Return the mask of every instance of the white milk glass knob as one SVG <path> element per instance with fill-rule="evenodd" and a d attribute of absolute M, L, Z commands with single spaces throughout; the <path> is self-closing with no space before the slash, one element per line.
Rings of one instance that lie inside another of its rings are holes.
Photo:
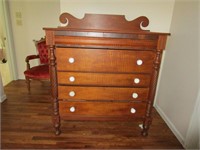
<path fill-rule="evenodd" d="M 133 93 L 132 96 L 134 99 L 138 98 L 138 94 L 137 93 Z"/>
<path fill-rule="evenodd" d="M 133 108 L 131 108 L 130 111 L 132 113 L 136 113 L 136 110 Z"/>
<path fill-rule="evenodd" d="M 69 81 L 72 82 L 76 81 L 75 80 L 75 77 L 71 76 L 70 78 L 69 76 Z"/>
<path fill-rule="evenodd" d="M 75 107 L 70 107 L 70 112 L 75 112 Z"/>
<path fill-rule="evenodd" d="M 68 61 L 70 62 L 68 63 L 74 63 L 75 61 L 75 59 L 71 57 L 71 59 L 70 57 Z"/>
<path fill-rule="evenodd" d="M 137 59 L 137 65 L 139 65 L 139 66 L 143 64 L 143 61 L 139 59 L 138 61 Z"/>
<path fill-rule="evenodd" d="M 135 78 L 134 81 L 134 83 L 138 84 L 140 81 L 140 79 L 139 78 Z"/>
<path fill-rule="evenodd" d="M 74 97 L 75 96 L 75 92 L 74 91 L 70 91 L 69 94 L 70 97 Z"/>

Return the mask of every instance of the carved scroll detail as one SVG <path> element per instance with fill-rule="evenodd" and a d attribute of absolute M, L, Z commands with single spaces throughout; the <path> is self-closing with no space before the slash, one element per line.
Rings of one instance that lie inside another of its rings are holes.
<path fill-rule="evenodd" d="M 149 21 L 147 17 L 143 16 L 137 18 L 131 21 L 127 21 L 124 15 L 113 15 L 95 14 L 85 14 L 85 16 L 81 19 L 79 19 L 75 17 L 68 13 L 64 13 L 60 15 L 60 22 L 66 25 L 67 26 L 61 28 L 74 29 L 95 30 L 114 31 L 119 31 L 123 32 L 123 31 L 127 32 L 142 31 L 149 31 L 141 29 L 141 27 L 146 27 L 149 25 Z"/>
<path fill-rule="evenodd" d="M 67 26 L 69 22 L 70 19 L 70 22 L 74 22 L 73 21 L 78 19 L 76 18 L 70 14 L 68 13 L 64 13 L 62 14 L 61 14 L 59 19 L 61 23 L 65 24 Z"/>
<path fill-rule="evenodd" d="M 149 25 L 149 21 L 147 17 L 143 16 L 136 18 L 135 20 L 131 21 L 133 25 L 134 21 L 135 22 L 140 24 L 137 24 L 137 26 L 142 27 L 147 27 Z"/>

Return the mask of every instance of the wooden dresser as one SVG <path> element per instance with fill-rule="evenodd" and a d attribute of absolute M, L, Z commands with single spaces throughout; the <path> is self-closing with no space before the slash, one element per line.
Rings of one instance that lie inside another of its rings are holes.
<path fill-rule="evenodd" d="M 141 27 L 147 27 L 150 21 L 143 16 L 131 21 L 127 21 L 123 15 L 108 15 L 86 14 L 83 19 L 78 19 L 67 13 L 63 13 L 60 17 L 60 22 L 67 25 L 63 27 L 53 28 L 44 28 L 46 35 L 46 41 L 49 51 L 49 58 L 51 85 L 51 94 L 54 112 L 53 117 L 53 122 L 57 135 L 60 134 L 61 119 L 72 120 L 110 120 L 129 121 L 140 120 L 142 123 L 142 135 L 146 136 L 152 120 L 151 114 L 159 71 L 163 49 L 164 51 L 168 33 L 161 33 L 151 32 L 147 30 L 142 30 Z"/>

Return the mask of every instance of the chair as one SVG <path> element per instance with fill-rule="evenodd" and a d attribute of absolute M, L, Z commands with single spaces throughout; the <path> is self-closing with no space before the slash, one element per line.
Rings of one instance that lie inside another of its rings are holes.
<path fill-rule="evenodd" d="M 49 80 L 50 76 L 49 75 L 48 56 L 48 52 L 45 38 L 42 38 L 38 41 L 34 40 L 35 45 L 38 52 L 38 55 L 31 55 L 27 56 L 25 60 L 27 64 L 27 68 L 25 72 L 24 73 L 26 80 L 28 91 L 30 94 L 30 81 L 31 79 L 38 80 Z M 40 64 L 38 66 L 30 67 L 30 65 L 29 61 L 34 59 L 38 59 L 40 60 Z"/>

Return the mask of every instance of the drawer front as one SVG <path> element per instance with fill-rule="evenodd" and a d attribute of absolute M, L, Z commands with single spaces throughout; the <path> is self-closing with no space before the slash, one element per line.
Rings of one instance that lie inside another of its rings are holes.
<path fill-rule="evenodd" d="M 59 108 L 60 114 L 61 116 L 65 116 L 69 115 L 70 117 L 71 115 L 75 116 L 73 117 L 82 115 L 90 117 L 94 117 L 107 116 L 105 117 L 114 116 L 119 116 L 123 117 L 127 116 L 136 117 L 142 117 L 145 115 L 146 103 L 121 103 L 105 102 L 99 103 L 101 102 L 72 102 L 60 101 L 59 104 Z"/>
<path fill-rule="evenodd" d="M 148 96 L 148 93 L 149 89 L 147 88 L 120 88 L 102 87 L 86 87 L 68 86 L 58 86 L 58 97 L 59 99 L 76 100 L 132 100 L 130 101 L 139 100 L 147 100 Z"/>
<path fill-rule="evenodd" d="M 148 87 L 150 82 L 150 75 L 146 74 L 114 74 L 96 73 L 86 73 L 68 72 L 58 72 L 57 74 L 58 78 L 58 82 L 59 84 L 76 85 L 81 85 L 100 86 L 125 86 L 144 87 Z"/>
<path fill-rule="evenodd" d="M 131 73 L 140 72 L 151 73 L 153 65 L 154 55 L 155 57 L 154 52 L 150 51 L 146 51 L 116 50 L 109 50 L 91 49 L 69 48 L 57 48 L 56 50 L 57 66 L 57 70 L 60 71 L 73 71 L 94 72 L 112 72 Z"/>

